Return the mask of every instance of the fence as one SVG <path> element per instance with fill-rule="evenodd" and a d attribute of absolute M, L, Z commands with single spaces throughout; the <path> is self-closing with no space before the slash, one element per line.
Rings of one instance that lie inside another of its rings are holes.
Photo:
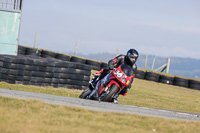
<path fill-rule="evenodd" d="M 0 0 L 0 7 L 1 9 L 12 10 L 21 10 L 22 8 L 22 6 L 23 0 Z"/>

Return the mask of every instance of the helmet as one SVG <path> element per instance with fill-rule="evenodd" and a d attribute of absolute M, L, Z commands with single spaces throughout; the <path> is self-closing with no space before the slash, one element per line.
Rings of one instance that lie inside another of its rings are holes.
<path fill-rule="evenodd" d="M 135 49 L 132 49 L 128 50 L 128 51 L 125 57 L 125 61 L 127 64 L 132 66 L 133 65 L 134 65 L 137 60 L 139 56 L 139 54 Z"/>

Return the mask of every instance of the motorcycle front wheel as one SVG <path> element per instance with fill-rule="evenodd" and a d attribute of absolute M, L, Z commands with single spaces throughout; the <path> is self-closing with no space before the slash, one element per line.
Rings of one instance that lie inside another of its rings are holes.
<path fill-rule="evenodd" d="M 114 84 L 108 89 L 108 91 L 101 95 L 103 96 L 101 97 L 100 98 L 101 101 L 110 102 L 112 101 L 116 91 L 118 90 L 118 86 Z"/>
<path fill-rule="evenodd" d="M 84 99 L 86 99 L 89 95 L 91 93 L 91 89 L 89 87 L 83 91 L 79 97 L 79 98 Z"/>

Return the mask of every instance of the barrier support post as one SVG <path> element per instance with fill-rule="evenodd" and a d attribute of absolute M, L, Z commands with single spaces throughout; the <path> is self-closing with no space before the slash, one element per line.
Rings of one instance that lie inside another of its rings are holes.
<path fill-rule="evenodd" d="M 153 59 L 151 70 L 153 70 L 155 62 L 155 56 Z"/>
<path fill-rule="evenodd" d="M 34 48 L 36 48 L 37 37 L 37 33 L 36 31 L 34 42 Z"/>
<path fill-rule="evenodd" d="M 167 58 L 167 64 L 166 69 L 166 73 L 169 73 L 170 62 L 170 58 Z"/>
<path fill-rule="evenodd" d="M 148 57 L 148 55 L 146 54 L 145 64 L 144 69 L 146 70 L 147 63 Z"/>
<path fill-rule="evenodd" d="M 76 53 L 78 45 L 78 41 L 77 40 L 75 47 L 74 56 L 76 56 Z"/>

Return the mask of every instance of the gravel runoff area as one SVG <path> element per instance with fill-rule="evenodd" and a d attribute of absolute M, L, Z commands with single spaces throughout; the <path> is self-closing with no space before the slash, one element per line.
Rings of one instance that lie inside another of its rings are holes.
<path fill-rule="evenodd" d="M 0 95 L 2 96 L 15 98 L 26 99 L 36 99 L 50 104 L 61 105 L 74 106 L 83 108 L 96 111 L 110 112 L 125 113 L 140 115 L 145 116 L 150 116 L 163 118 L 170 119 L 191 120 L 189 121 L 200 121 L 200 113 L 193 113 L 176 111 L 170 110 L 158 109 L 154 108 L 142 107 L 126 105 L 109 103 L 96 101 L 88 100 L 81 99 L 68 97 L 60 96 L 45 94 L 29 92 L 21 91 L 6 89 L 1 89 L 0 87 Z"/>

